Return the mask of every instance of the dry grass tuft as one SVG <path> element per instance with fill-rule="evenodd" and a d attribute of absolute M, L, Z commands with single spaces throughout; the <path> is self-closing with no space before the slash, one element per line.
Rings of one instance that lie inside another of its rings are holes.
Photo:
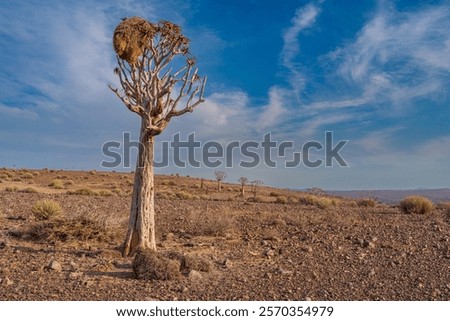
<path fill-rule="evenodd" d="M 184 191 L 179 191 L 181 192 L 177 192 L 176 195 L 179 199 L 188 200 L 196 199 L 195 198 L 195 196 L 189 193 Z"/>
<path fill-rule="evenodd" d="M 35 203 L 31 210 L 37 220 L 46 220 L 59 216 L 62 212 L 60 205 L 56 202 L 52 200 L 42 200 Z"/>
<path fill-rule="evenodd" d="M 199 256 L 191 254 L 189 254 L 184 256 L 181 262 L 181 269 L 185 274 L 189 274 L 189 272 L 193 270 L 198 271 L 205 272 L 209 272 L 212 270 L 212 266 L 211 262 Z"/>
<path fill-rule="evenodd" d="M 221 213 L 209 213 L 205 212 L 194 212 L 190 214 L 190 225 L 188 229 L 189 232 L 195 235 L 210 236 L 224 236 L 233 229 L 233 223 L 232 219 L 228 216 Z"/>
<path fill-rule="evenodd" d="M 38 193 L 38 191 L 33 187 L 27 187 L 25 188 L 20 190 L 21 193 Z"/>
<path fill-rule="evenodd" d="M 177 260 L 170 259 L 163 254 L 152 250 L 138 250 L 132 264 L 133 270 L 136 278 L 143 280 L 168 280 L 177 279 L 181 277 L 180 266 L 180 262 Z"/>
<path fill-rule="evenodd" d="M 287 204 L 288 202 L 288 201 L 287 197 L 283 196 L 278 196 L 276 199 L 275 203 L 282 204 Z"/>
<path fill-rule="evenodd" d="M 14 192 L 18 191 L 18 187 L 12 186 L 14 187 L 9 186 L 5 188 L 5 191 L 8 192 Z"/>
<path fill-rule="evenodd" d="M 56 216 L 44 221 L 38 222 L 26 227 L 19 232 L 17 236 L 33 241 L 58 241 L 62 242 L 79 241 L 89 241 L 108 242 L 117 241 L 120 237 L 126 226 L 125 221 L 117 218 L 104 215 L 100 215 L 93 213 L 82 213 L 69 218 L 62 216 Z"/>
<path fill-rule="evenodd" d="M 93 196 L 99 196 L 99 193 L 90 189 L 86 188 L 82 188 L 74 191 L 68 191 L 67 194 L 72 195 Z"/>
<path fill-rule="evenodd" d="M 60 179 L 56 179 L 52 181 L 48 186 L 53 188 L 56 189 L 64 189 L 64 185 L 63 181 L 59 180 Z"/>
<path fill-rule="evenodd" d="M 375 207 L 377 204 L 376 200 L 375 200 L 371 198 L 363 198 L 365 199 L 361 199 L 357 200 L 357 206 L 364 207 Z"/>
<path fill-rule="evenodd" d="M 414 196 L 409 196 L 402 200 L 399 205 L 402 212 L 409 214 L 415 213 L 420 214 L 425 214 L 429 213 L 433 210 L 434 206 L 432 202 L 428 199 L 424 197 L 416 195 L 412 195 Z"/>
<path fill-rule="evenodd" d="M 332 205 L 334 205 L 332 199 L 326 197 L 322 197 L 313 195 L 308 195 L 300 197 L 299 202 L 300 203 L 304 205 L 308 205 L 315 206 L 321 209 L 324 209 Z"/>

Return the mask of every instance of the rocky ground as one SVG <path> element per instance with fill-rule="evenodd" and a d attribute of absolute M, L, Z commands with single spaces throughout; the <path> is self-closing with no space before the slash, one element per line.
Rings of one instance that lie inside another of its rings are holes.
<path fill-rule="evenodd" d="M 132 174 L 114 173 L 10 170 L 2 169 L 0 176 L 0 300 L 450 300 L 450 215 L 448 209 L 438 207 L 430 214 L 403 214 L 397 207 L 378 204 L 372 207 L 365 203 L 333 197 L 333 203 L 307 204 L 301 200 L 308 195 L 303 193 L 269 188 L 259 188 L 256 199 L 248 192 L 246 197 L 240 197 L 238 185 L 225 185 L 223 191 L 217 192 L 215 182 L 196 179 L 173 176 L 158 176 L 157 181 L 158 196 L 156 201 L 158 250 L 163 253 L 172 252 L 197 256 L 210 263 L 211 271 L 191 271 L 176 279 L 146 281 L 136 279 L 132 267 L 133 258 L 122 258 L 117 248 L 124 236 L 130 200 Z M 32 206 L 41 199 L 52 199 L 62 206 L 62 216 L 45 221 L 38 221 L 32 213 Z"/>

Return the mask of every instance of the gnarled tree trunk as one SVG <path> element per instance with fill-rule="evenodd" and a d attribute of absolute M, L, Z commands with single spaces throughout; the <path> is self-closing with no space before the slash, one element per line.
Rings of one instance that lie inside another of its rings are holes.
<path fill-rule="evenodd" d="M 189 39 L 182 35 L 180 27 L 168 21 L 162 21 L 156 24 L 151 23 L 142 18 L 135 17 L 125 20 L 118 25 L 114 34 L 114 47 L 117 54 L 118 67 L 113 70 L 119 77 L 121 90 L 108 85 L 129 110 L 139 115 L 141 119 L 140 146 L 135 175 L 130 218 L 126 237 L 123 246 L 123 256 L 132 256 L 139 248 L 156 250 L 155 233 L 154 183 L 154 136 L 158 135 L 165 129 L 172 118 L 193 111 L 195 107 L 204 101 L 203 95 L 207 77 L 202 78 L 198 74 L 198 69 L 195 65 L 196 61 L 189 53 Z M 185 65 L 177 71 L 173 71 L 170 65 L 172 59 L 180 55 L 186 58 Z M 179 103 L 184 104 L 183 108 L 177 109 Z"/>
<path fill-rule="evenodd" d="M 148 125 L 144 117 L 142 119 L 139 152 L 136 167 L 130 216 L 127 234 L 123 246 L 122 252 L 124 256 L 132 255 L 140 248 L 144 248 L 156 250 L 155 229 L 154 188 L 154 169 L 153 165 L 154 155 L 154 136 L 150 135 L 147 129 Z"/>

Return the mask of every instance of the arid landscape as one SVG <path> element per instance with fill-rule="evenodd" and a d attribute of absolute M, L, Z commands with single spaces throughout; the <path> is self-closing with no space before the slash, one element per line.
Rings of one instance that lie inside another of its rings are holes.
<path fill-rule="evenodd" d="M 177 176 L 156 176 L 156 215 L 158 251 L 202 262 L 186 266 L 180 274 L 165 280 L 137 280 L 133 271 L 133 258 L 123 258 L 118 248 L 123 240 L 129 213 L 133 174 L 89 171 L 31 170 L 0 169 L 0 300 L 450 300 L 450 203 L 435 204 L 434 210 L 426 214 L 404 214 L 397 205 L 385 205 L 369 199 L 351 199 L 264 187 L 252 191 L 252 186 L 246 186 L 246 194 L 242 198 L 239 184 L 223 183 L 222 191 L 217 191 L 217 181 Z M 49 199 L 60 205 L 61 213 L 45 218 L 37 216 L 36 202 Z"/>

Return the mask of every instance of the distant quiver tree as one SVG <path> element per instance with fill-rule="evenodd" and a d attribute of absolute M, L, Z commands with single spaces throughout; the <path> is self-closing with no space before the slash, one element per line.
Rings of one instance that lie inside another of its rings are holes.
<path fill-rule="evenodd" d="M 140 144 L 135 173 L 130 216 L 127 232 L 122 248 L 122 255 L 131 256 L 139 249 L 156 249 L 155 233 L 154 180 L 154 137 L 164 131 L 172 118 L 192 111 L 204 100 L 203 96 L 207 77 L 198 76 L 198 68 L 195 67 L 196 61 L 189 53 L 189 39 L 182 34 L 180 26 L 168 21 L 161 21 L 155 24 L 139 17 L 126 18 L 114 30 L 113 43 L 118 65 L 114 70 L 120 81 L 120 88 L 109 87 L 129 110 L 137 114 L 141 118 L 140 137 Z"/>

